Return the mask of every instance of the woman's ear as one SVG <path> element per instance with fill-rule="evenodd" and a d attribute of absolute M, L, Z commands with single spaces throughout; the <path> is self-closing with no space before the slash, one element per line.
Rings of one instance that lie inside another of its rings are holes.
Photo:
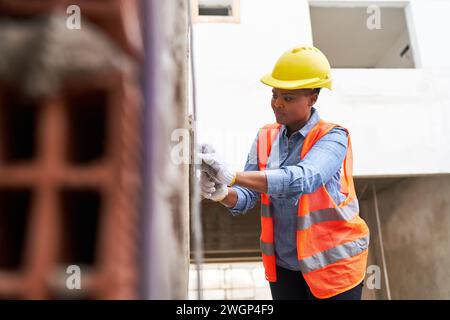
<path fill-rule="evenodd" d="M 316 102 L 318 98 L 318 93 L 312 93 L 309 97 L 309 104 L 311 108 Z"/>

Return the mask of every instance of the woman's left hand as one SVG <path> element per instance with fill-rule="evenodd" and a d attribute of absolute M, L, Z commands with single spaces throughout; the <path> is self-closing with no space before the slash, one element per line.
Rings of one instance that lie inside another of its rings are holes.
<path fill-rule="evenodd" d="M 199 153 L 198 156 L 202 161 L 201 170 L 205 172 L 212 178 L 216 181 L 224 184 L 228 186 L 233 184 L 236 176 L 236 172 L 228 168 L 228 167 L 220 158 L 216 153 Z"/>

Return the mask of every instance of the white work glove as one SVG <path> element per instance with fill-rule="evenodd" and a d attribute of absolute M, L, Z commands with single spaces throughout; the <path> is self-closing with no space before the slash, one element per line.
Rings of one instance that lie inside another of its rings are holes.
<path fill-rule="evenodd" d="M 211 178 L 210 178 L 206 172 L 201 172 L 200 185 L 201 183 L 201 194 L 204 198 L 209 199 L 216 202 L 221 201 L 228 195 L 228 187 L 224 184 L 223 184 L 216 182 Z"/>
<path fill-rule="evenodd" d="M 227 186 L 233 185 L 236 177 L 236 172 L 229 169 L 227 165 L 222 161 L 215 151 L 214 153 L 199 153 L 198 156 L 202 161 L 201 167 L 201 171 L 208 173 L 209 177 L 213 178 L 215 182 L 221 183 Z"/>

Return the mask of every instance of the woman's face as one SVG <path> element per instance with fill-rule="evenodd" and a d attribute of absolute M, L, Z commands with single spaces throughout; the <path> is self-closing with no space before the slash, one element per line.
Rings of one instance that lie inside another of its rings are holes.
<path fill-rule="evenodd" d="M 290 90 L 273 88 L 272 93 L 271 105 L 275 115 L 277 123 L 282 124 L 287 126 L 296 124 L 300 122 L 306 122 L 309 118 L 312 105 L 316 102 L 318 94 L 309 89 L 304 89 Z"/>

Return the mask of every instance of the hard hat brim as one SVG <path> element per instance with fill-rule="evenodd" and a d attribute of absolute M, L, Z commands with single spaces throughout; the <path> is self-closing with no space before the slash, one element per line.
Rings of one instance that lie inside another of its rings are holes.
<path fill-rule="evenodd" d="M 264 75 L 260 80 L 263 83 L 271 87 L 288 90 L 303 89 L 323 88 L 327 88 L 331 90 L 332 88 L 332 79 L 326 79 L 314 78 L 298 80 L 290 81 L 280 80 L 272 77 L 271 73 Z"/>

